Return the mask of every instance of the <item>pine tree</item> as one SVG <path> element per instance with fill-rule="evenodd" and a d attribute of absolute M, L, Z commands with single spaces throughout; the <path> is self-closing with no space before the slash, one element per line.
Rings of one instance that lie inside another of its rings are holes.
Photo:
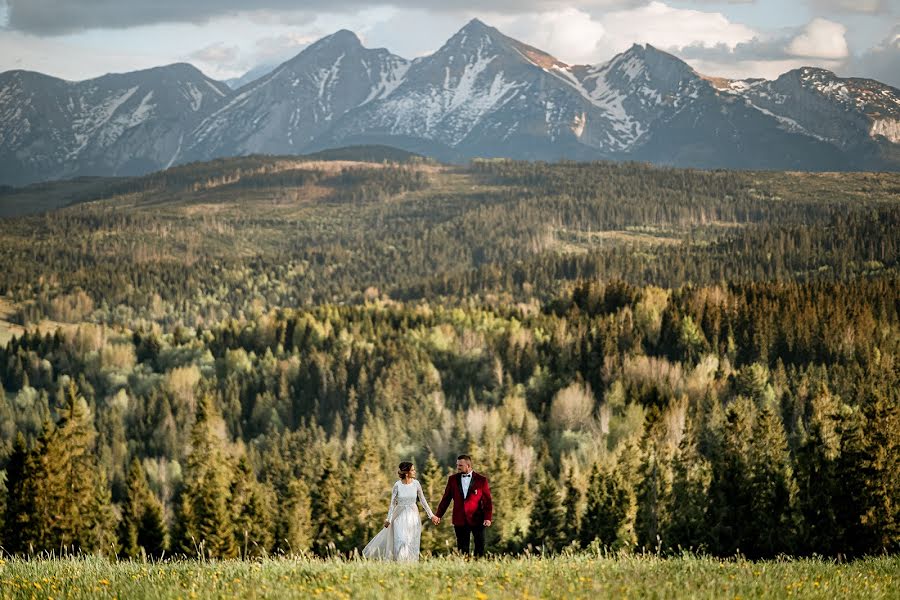
<path fill-rule="evenodd" d="M 422 472 L 420 478 L 424 493 L 433 510 L 437 510 L 437 505 L 444 491 L 448 475 L 442 468 L 433 454 L 429 454 Z M 427 522 L 422 532 L 421 547 L 422 552 L 434 554 L 449 552 L 454 547 L 453 536 L 453 529 L 445 525 L 440 527 L 432 527 Z M 492 476 L 491 485 L 493 495 L 494 485 Z"/>
<path fill-rule="evenodd" d="M 564 510 L 564 530 L 565 544 L 568 545 L 574 542 L 578 541 L 578 535 L 580 530 L 581 518 L 580 509 L 582 494 L 581 490 L 577 485 L 573 471 L 570 467 L 566 481 L 565 494 L 563 506 Z"/>
<path fill-rule="evenodd" d="M 841 402 L 824 389 L 810 401 L 810 415 L 808 425 L 799 435 L 800 439 L 797 455 L 798 509 L 801 516 L 800 547 L 803 552 L 833 555 L 850 550 L 845 541 L 848 525 L 859 521 L 859 514 L 853 515 L 846 523 L 839 513 L 841 504 L 854 504 L 841 501 L 845 494 L 844 488 L 851 482 L 842 479 L 840 469 L 843 440 L 841 435 L 843 416 Z"/>
<path fill-rule="evenodd" d="M 657 549 L 661 541 L 661 533 L 667 525 L 669 513 L 667 503 L 671 494 L 672 472 L 670 452 L 662 440 L 666 430 L 662 415 L 656 407 L 652 407 L 646 418 L 645 432 L 641 441 L 641 459 L 638 478 L 635 488 L 637 503 L 637 511 L 635 521 L 635 527 L 638 543 L 646 549 Z"/>
<path fill-rule="evenodd" d="M 752 558 L 771 557 L 778 553 L 790 553 L 794 551 L 796 528 L 796 500 L 797 490 L 786 436 L 780 416 L 772 403 L 768 402 L 761 408 L 754 425 L 748 460 L 750 480 L 750 501 L 751 519 L 746 552 Z"/>
<path fill-rule="evenodd" d="M 88 553 L 115 551 L 115 517 L 112 511 L 109 486 L 98 464 L 95 445 L 96 433 L 86 401 L 80 396 L 74 383 L 70 383 L 63 395 L 63 405 L 59 408 L 60 420 L 57 426 L 47 424 L 37 445 L 26 462 L 25 479 L 30 480 L 34 495 L 27 526 L 22 541 L 37 550 L 73 550 Z"/>
<path fill-rule="evenodd" d="M 592 469 L 586 498 L 586 505 L 580 528 L 579 536 L 582 546 L 586 547 L 596 542 L 602 547 L 615 547 L 619 541 L 620 531 L 627 520 L 629 509 L 629 499 L 628 494 L 616 471 L 605 469 L 596 463 Z"/>
<path fill-rule="evenodd" d="M 230 558 L 236 556 L 238 549 L 234 538 L 230 507 L 230 474 L 224 451 L 224 443 L 217 433 L 224 431 L 224 425 L 214 407 L 212 398 L 207 394 L 201 394 L 197 405 L 196 420 L 191 432 L 191 450 L 186 462 L 184 485 L 179 501 L 177 519 L 178 550 L 190 556 L 198 554 L 211 558 Z"/>
<path fill-rule="evenodd" d="M 273 526 L 267 497 L 257 480 L 245 457 L 241 457 L 238 464 L 231 487 L 232 522 L 234 527 L 234 537 L 238 544 L 241 558 L 268 556 L 273 547 Z"/>
<path fill-rule="evenodd" d="M 350 492 L 352 503 L 349 511 L 355 521 L 350 542 L 355 547 L 361 547 L 381 529 L 390 499 L 391 482 L 386 475 L 383 466 L 382 453 L 369 426 L 364 426 L 355 447 L 352 459 L 352 470 Z"/>
<path fill-rule="evenodd" d="M 24 436 L 19 432 L 6 468 L 6 497 L 2 536 L 5 550 L 12 554 L 28 552 L 32 544 L 37 541 L 36 518 L 34 511 L 37 493 L 36 484 L 40 479 L 40 474 L 34 471 L 37 466 L 36 452 L 28 452 Z"/>
<path fill-rule="evenodd" d="M 486 542 L 488 546 L 500 552 L 513 552 L 521 548 L 525 532 L 528 527 L 530 499 L 530 491 L 527 487 L 524 476 L 517 474 L 511 457 L 496 442 L 483 447 L 482 469 L 490 476 L 490 486 L 492 494 L 494 523 L 486 532 Z M 437 503 L 443 492 L 443 486 L 434 498 Z"/>
<path fill-rule="evenodd" d="M 119 541 L 121 555 L 132 558 L 139 558 L 145 554 L 154 557 L 161 557 L 166 548 L 166 533 L 161 504 L 148 486 L 144 470 L 136 457 L 130 465 L 127 478 L 127 494 L 122 506 L 122 517 L 119 528 Z"/>
<path fill-rule="evenodd" d="M 561 550 L 565 545 L 564 528 L 564 513 L 558 488 L 555 482 L 546 474 L 542 473 L 539 477 L 536 495 L 532 509 L 528 534 L 525 542 L 542 553 L 555 553 Z"/>
<path fill-rule="evenodd" d="M 738 397 L 729 406 L 726 413 L 721 442 L 710 439 L 718 434 L 714 431 L 707 431 L 706 443 L 713 447 L 721 447 L 721 452 L 712 458 L 713 475 L 710 487 L 710 503 L 709 532 L 712 539 L 710 551 L 716 554 L 731 555 L 747 547 L 752 530 L 751 519 L 750 473 L 748 463 L 754 418 L 753 403 L 746 397 Z"/>
<path fill-rule="evenodd" d="M 696 428 L 693 425 L 693 420 L 688 420 L 682 441 L 675 459 L 671 499 L 672 508 L 668 522 L 663 529 L 662 538 L 669 549 L 678 549 L 705 550 L 709 543 L 707 526 L 708 518 L 709 490 L 712 478 L 712 467 L 708 460 L 700 454 Z"/>
<path fill-rule="evenodd" d="M 310 548 L 312 541 L 312 526 L 310 499 L 306 486 L 299 480 L 292 480 L 285 486 L 284 495 L 279 497 L 279 508 L 275 517 L 275 551 L 287 555 L 292 555 L 306 552 Z"/>
<path fill-rule="evenodd" d="M 900 389 L 896 386 L 886 392 L 874 386 L 867 386 L 861 407 L 867 421 L 866 434 L 860 463 L 865 502 L 862 523 L 869 552 L 894 552 L 900 549 L 900 465 Z"/>
<path fill-rule="evenodd" d="M 318 483 L 311 492 L 311 502 L 313 518 L 313 530 L 312 549 L 318 556 L 329 556 L 347 550 L 348 534 L 347 521 L 345 517 L 345 500 L 344 495 L 346 488 L 347 477 L 335 463 L 334 459 L 329 459 Z"/>

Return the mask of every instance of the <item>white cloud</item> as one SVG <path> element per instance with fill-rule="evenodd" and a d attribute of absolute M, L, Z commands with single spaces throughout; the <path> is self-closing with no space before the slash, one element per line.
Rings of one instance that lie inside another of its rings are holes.
<path fill-rule="evenodd" d="M 755 60 L 719 61 L 707 59 L 692 59 L 687 61 L 696 71 L 705 75 L 733 79 L 762 78 L 772 80 L 789 71 L 807 66 L 813 66 L 831 70 L 839 68 L 843 64 L 839 61 L 812 61 L 800 59 Z"/>
<path fill-rule="evenodd" d="M 836 60 L 846 58 L 849 52 L 845 36 L 847 29 L 844 25 L 821 18 L 816 18 L 809 23 L 804 30 L 791 41 L 787 49 L 788 54 L 799 57 L 815 58 Z"/>
<path fill-rule="evenodd" d="M 751 27 L 731 22 L 722 13 L 675 8 L 658 1 L 653 1 L 645 6 L 633 9 L 608 13 L 600 19 L 608 34 L 603 44 L 613 52 L 619 52 L 628 48 L 633 43 L 648 43 L 663 49 L 676 50 L 691 46 L 712 47 L 722 45 L 728 48 L 734 48 L 737 44 L 751 40 L 756 33 Z"/>
<path fill-rule="evenodd" d="M 484 21 L 496 27 L 503 33 L 549 53 L 566 62 L 573 63 L 581 63 L 596 62 L 601 43 L 607 36 L 606 29 L 602 23 L 583 10 L 571 7 L 553 11 L 535 13 L 514 17 L 499 15 L 483 15 Z"/>
<path fill-rule="evenodd" d="M 900 89 L 900 23 L 894 27 L 890 35 L 878 45 L 858 57 L 851 59 L 842 71 L 843 75 L 872 78 Z"/>
<path fill-rule="evenodd" d="M 240 50 L 237 46 L 221 43 L 217 43 L 205 47 L 198 50 L 189 55 L 189 59 L 199 62 L 208 63 L 233 63 L 238 57 Z"/>
<path fill-rule="evenodd" d="M 813 0 L 813 3 L 818 10 L 823 10 L 828 11 L 835 10 L 845 12 L 869 14 L 874 14 L 887 12 L 892 0 Z M 893 9 L 896 10 L 896 5 Z"/>

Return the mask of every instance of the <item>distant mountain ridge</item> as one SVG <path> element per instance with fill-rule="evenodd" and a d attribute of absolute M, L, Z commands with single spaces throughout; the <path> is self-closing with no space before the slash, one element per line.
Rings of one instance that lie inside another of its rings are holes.
<path fill-rule="evenodd" d="M 83 175 L 135 175 L 190 161 L 251 154 L 297 154 L 352 144 L 384 144 L 450 161 L 478 156 L 552 160 L 560 158 L 634 160 L 690 167 L 810 170 L 900 170 L 900 90 L 872 80 L 840 78 L 828 71 L 808 67 L 788 72 L 775 80 L 731 80 L 702 76 L 681 60 L 649 45 L 636 45 L 601 65 L 569 65 L 474 19 L 431 55 L 409 61 L 382 49 L 366 49 L 355 34 L 344 29 L 315 43 L 270 72 L 234 90 L 185 63 L 74 83 L 23 71 L 0 73 L 0 184 L 15 184 Z"/>

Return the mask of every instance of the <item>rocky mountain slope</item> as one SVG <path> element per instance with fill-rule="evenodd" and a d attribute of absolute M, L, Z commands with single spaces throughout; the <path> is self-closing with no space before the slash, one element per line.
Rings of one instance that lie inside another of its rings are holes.
<path fill-rule="evenodd" d="M 513 39 L 475 19 L 431 55 L 408 62 L 384 49 L 366 49 L 354 33 L 342 30 L 315 43 L 269 73 L 234 91 L 185 64 L 73 83 L 19 70 L 0 74 L 0 184 L 17 184 L 76 175 L 135 174 L 189 161 L 255 153 L 292 154 L 351 144 L 386 144 L 446 160 L 464 160 L 478 155 L 533 159 L 629 159 L 682 166 L 822 170 L 900 170 L 900 90 L 871 80 L 840 78 L 826 70 L 803 67 L 774 80 L 729 80 L 702 76 L 681 60 L 651 46 L 636 45 L 602 65 L 568 65 L 540 50 Z"/>

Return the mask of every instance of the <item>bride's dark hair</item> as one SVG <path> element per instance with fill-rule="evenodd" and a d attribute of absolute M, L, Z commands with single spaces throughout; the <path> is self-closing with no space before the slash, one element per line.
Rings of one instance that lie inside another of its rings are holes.
<path fill-rule="evenodd" d="M 413 462 L 400 462 L 398 470 L 398 475 L 400 479 L 405 479 L 413 467 Z"/>

